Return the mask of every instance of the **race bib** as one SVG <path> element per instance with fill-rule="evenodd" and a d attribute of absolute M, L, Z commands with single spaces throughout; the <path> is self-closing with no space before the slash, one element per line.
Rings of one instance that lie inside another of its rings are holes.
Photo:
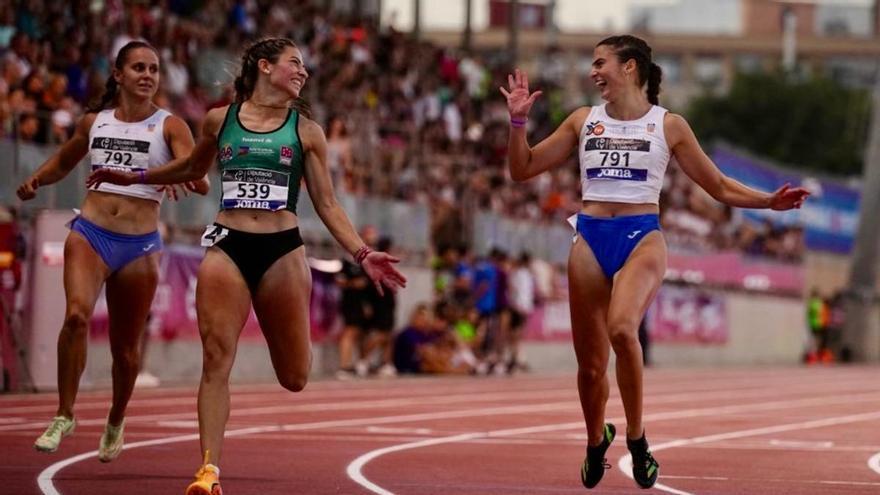
<path fill-rule="evenodd" d="M 262 169 L 231 169 L 222 171 L 221 177 L 223 194 L 222 199 L 222 209 L 234 209 L 238 208 L 255 209 L 274 211 L 285 209 L 287 206 L 289 174 L 284 172 Z"/>
<path fill-rule="evenodd" d="M 92 169 L 108 167 L 125 171 L 144 170 L 148 168 L 149 160 L 150 142 L 136 139 L 126 139 L 114 137 L 107 137 L 95 136 L 92 140 L 90 154 Z"/>
<path fill-rule="evenodd" d="M 216 225 L 208 225 L 201 238 L 200 246 L 205 247 L 209 247 L 213 246 L 227 236 L 229 232 L 229 229 Z"/>

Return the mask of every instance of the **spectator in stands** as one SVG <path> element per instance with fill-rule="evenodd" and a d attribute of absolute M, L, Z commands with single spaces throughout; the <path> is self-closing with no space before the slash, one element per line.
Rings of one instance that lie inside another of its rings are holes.
<path fill-rule="evenodd" d="M 509 355 L 506 368 L 508 373 L 512 373 L 518 369 L 527 369 L 520 350 L 520 345 L 526 322 L 534 309 L 535 301 L 535 284 L 534 277 L 530 269 L 531 257 L 528 252 L 523 252 L 516 261 L 510 276 L 510 305 L 511 317 L 508 347 Z"/>
<path fill-rule="evenodd" d="M 337 276 L 337 283 L 341 289 L 340 311 L 343 319 L 343 330 L 339 340 L 339 368 L 336 374 L 337 378 L 341 380 L 366 376 L 369 368 L 366 359 L 365 347 L 369 326 L 373 316 L 374 310 L 370 300 L 371 285 L 369 277 L 359 264 L 347 259 L 343 259 L 343 268 Z M 377 231 L 374 226 L 367 226 L 362 229 L 360 234 L 366 245 L 376 245 Z M 358 358 L 354 359 L 356 351 Z"/>
<path fill-rule="evenodd" d="M 371 307 L 370 316 L 366 322 L 367 335 L 363 348 L 363 354 L 362 359 L 366 361 L 369 366 L 369 371 L 374 372 L 381 377 L 390 377 L 396 374 L 392 359 L 393 341 L 393 334 L 397 302 L 397 295 L 391 291 L 378 292 L 372 283 L 367 289 L 367 303 Z M 393 244 L 390 237 L 380 237 L 375 247 L 379 252 L 393 252 Z M 379 364 L 374 366 L 373 355 L 374 351 L 379 351 Z"/>

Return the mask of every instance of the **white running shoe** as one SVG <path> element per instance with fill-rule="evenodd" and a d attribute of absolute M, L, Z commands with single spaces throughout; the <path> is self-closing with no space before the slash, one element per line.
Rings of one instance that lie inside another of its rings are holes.
<path fill-rule="evenodd" d="M 146 371 L 143 371 L 137 375 L 135 383 L 135 388 L 141 389 L 144 388 L 154 388 L 160 386 L 160 379 L 154 375 Z"/>
<path fill-rule="evenodd" d="M 377 372 L 377 376 L 384 378 L 389 378 L 397 376 L 397 370 L 393 365 L 386 363 L 379 368 Z"/>
<path fill-rule="evenodd" d="M 125 419 L 117 426 L 111 425 L 108 420 L 105 426 L 105 429 L 100 439 L 98 459 L 102 462 L 107 463 L 118 457 L 122 450 L 124 442 L 123 437 Z"/>
<path fill-rule="evenodd" d="M 52 421 L 43 434 L 35 441 L 34 446 L 36 450 L 49 453 L 56 451 L 60 443 L 63 438 L 74 433 L 76 423 L 75 419 L 62 416 L 55 416 Z"/>

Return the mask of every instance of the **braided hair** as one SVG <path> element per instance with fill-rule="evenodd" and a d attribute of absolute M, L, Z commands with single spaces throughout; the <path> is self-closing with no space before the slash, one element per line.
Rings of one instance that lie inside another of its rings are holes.
<path fill-rule="evenodd" d="M 87 108 L 87 113 L 96 113 L 111 107 L 115 105 L 119 92 L 119 85 L 112 73 L 108 77 L 105 86 L 105 90 L 100 97 L 95 99 Z M 144 41 L 131 41 L 121 48 L 115 59 L 114 66 L 117 71 L 122 71 L 130 53 L 134 50 L 140 48 L 146 48 L 152 50 L 159 58 L 159 54 L 155 47 Z"/>
<path fill-rule="evenodd" d="M 239 74 L 234 80 L 235 102 L 240 104 L 252 97 L 259 75 L 258 60 L 265 59 L 274 64 L 278 62 L 279 57 L 284 50 L 289 47 L 297 48 L 296 44 L 290 39 L 281 37 L 270 37 L 257 40 L 245 49 L 241 58 L 241 66 Z M 302 97 L 298 97 L 293 103 L 293 107 L 306 117 L 310 117 L 311 113 L 308 105 Z"/>
<path fill-rule="evenodd" d="M 631 59 L 635 61 L 637 67 L 639 87 L 647 85 L 647 96 L 649 103 L 656 105 L 660 103 L 658 97 L 660 90 L 660 85 L 662 78 L 662 71 L 659 65 L 652 61 L 652 49 L 643 39 L 630 35 L 621 35 L 606 38 L 599 42 L 596 46 L 607 45 L 613 47 L 620 63 L 624 63 Z"/>

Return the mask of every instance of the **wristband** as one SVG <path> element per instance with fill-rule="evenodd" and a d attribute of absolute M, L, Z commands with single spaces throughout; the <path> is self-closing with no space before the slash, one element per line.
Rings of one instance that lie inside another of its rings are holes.
<path fill-rule="evenodd" d="M 364 260 L 369 254 L 373 252 L 367 245 L 362 246 L 355 252 L 354 257 L 355 261 L 359 264 L 362 264 Z"/>
<path fill-rule="evenodd" d="M 144 184 L 145 182 L 145 170 L 139 170 L 138 173 L 139 178 L 139 182 L 140 184 Z"/>
<path fill-rule="evenodd" d="M 519 119 L 511 117 L 510 120 L 510 125 L 515 128 L 520 128 L 524 127 L 527 123 L 528 119 L 526 118 Z"/>

